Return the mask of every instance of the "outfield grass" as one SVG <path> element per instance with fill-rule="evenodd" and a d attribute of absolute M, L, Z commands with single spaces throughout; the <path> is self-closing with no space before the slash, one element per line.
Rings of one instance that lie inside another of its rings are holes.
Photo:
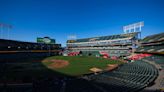
<path fill-rule="evenodd" d="M 91 73 L 92 72 L 88 69 L 95 67 L 102 69 L 105 69 L 107 66 L 107 64 L 121 64 L 122 62 L 114 60 L 112 60 L 101 58 L 92 57 L 82 56 L 70 56 L 72 57 L 64 56 L 52 56 L 54 57 L 49 57 L 42 61 L 43 64 L 47 67 L 53 62 L 47 62 L 54 59 L 59 60 L 65 60 L 69 62 L 69 65 L 65 67 L 61 68 L 50 68 L 53 70 L 57 72 L 61 72 L 60 73 L 72 76 L 75 76 L 85 74 Z"/>

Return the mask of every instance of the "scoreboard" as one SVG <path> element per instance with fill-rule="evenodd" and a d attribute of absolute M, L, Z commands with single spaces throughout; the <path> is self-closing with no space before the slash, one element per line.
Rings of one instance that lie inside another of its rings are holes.
<path fill-rule="evenodd" d="M 50 37 L 46 37 L 42 38 L 38 37 L 37 39 L 37 43 L 42 43 L 51 44 L 55 44 L 55 42 L 56 44 L 55 39 L 51 39 Z"/>

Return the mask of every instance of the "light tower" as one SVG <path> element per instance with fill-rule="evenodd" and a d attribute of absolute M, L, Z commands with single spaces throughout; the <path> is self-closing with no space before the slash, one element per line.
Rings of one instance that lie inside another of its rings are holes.
<path fill-rule="evenodd" d="M 138 43 L 139 39 L 141 39 L 141 30 L 143 29 L 141 29 L 144 25 L 144 21 L 140 21 L 142 22 L 139 22 L 131 24 L 124 26 L 123 25 L 123 30 L 125 34 L 134 33 L 136 33 L 137 39 L 136 38 L 131 40 L 132 46 L 131 45 L 132 51 L 134 53 L 136 49 L 139 45 L 139 41 Z"/>
<path fill-rule="evenodd" d="M 139 22 L 131 24 L 124 26 L 123 25 L 123 30 L 125 34 L 129 33 L 138 32 L 140 35 L 139 39 L 140 38 L 141 40 L 141 32 L 142 28 L 144 25 L 144 21 L 140 21 L 142 22 Z"/>

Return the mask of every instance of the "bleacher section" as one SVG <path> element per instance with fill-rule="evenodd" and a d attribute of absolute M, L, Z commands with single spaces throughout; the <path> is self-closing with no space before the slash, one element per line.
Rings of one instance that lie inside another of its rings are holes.
<path fill-rule="evenodd" d="M 152 88 L 150 86 L 151 89 L 155 88 L 159 89 L 160 91 L 158 92 L 163 92 L 164 84 L 164 76 L 163 78 L 164 72 L 164 61 L 163 63 L 164 59 L 164 56 L 160 55 L 152 55 L 152 56 L 144 58 L 143 59 L 143 60 L 152 64 L 156 66 L 156 67 L 159 71 L 159 75 L 155 82 L 155 85 L 152 86 Z"/>
<path fill-rule="evenodd" d="M 153 35 L 149 36 L 148 36 L 142 40 L 142 43 L 145 43 L 156 42 L 164 40 L 164 33 L 160 33 L 158 34 Z"/>
<path fill-rule="evenodd" d="M 30 50 L 56 50 L 61 49 L 61 44 L 47 44 L 41 43 L 27 42 L 18 41 L 12 40 L 8 40 L 0 39 L 0 51 L 18 51 L 27 50 L 25 51 Z"/>
<path fill-rule="evenodd" d="M 91 78 L 93 81 L 97 86 L 101 86 L 107 92 L 137 92 L 142 89 L 146 87 L 154 81 L 158 75 L 158 70 L 152 65 L 148 63 L 141 61 L 143 60 L 138 60 L 138 61 L 131 63 L 125 64 L 118 68 L 118 69 L 111 72 L 106 72 L 102 74 L 92 77 Z"/>
<path fill-rule="evenodd" d="M 8 59 L 26 58 L 31 57 L 42 57 L 54 55 L 59 55 L 61 52 L 62 51 L 61 44 L 48 44 L 42 43 L 26 42 L 12 40 L 0 39 L 0 61 L 4 61 Z"/>
<path fill-rule="evenodd" d="M 138 48 L 137 48 L 136 52 L 152 53 L 159 54 L 164 54 L 164 33 L 159 33 L 159 34 L 148 36 L 144 38 L 141 42 L 141 46 Z"/>
<path fill-rule="evenodd" d="M 164 52 L 164 45 L 157 45 L 155 46 L 146 46 L 138 48 L 137 51 L 142 52 Z"/>
<path fill-rule="evenodd" d="M 156 55 L 152 55 L 154 56 L 146 57 L 145 59 L 160 65 L 164 70 L 164 56 Z"/>

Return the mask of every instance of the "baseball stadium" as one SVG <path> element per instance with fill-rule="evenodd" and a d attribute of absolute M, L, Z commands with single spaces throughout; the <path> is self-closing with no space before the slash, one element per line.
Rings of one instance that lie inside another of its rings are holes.
<path fill-rule="evenodd" d="M 162 91 L 164 80 L 162 75 L 164 66 L 163 62 L 164 58 L 163 56 L 164 52 L 164 33 L 161 33 L 148 36 L 142 39 L 140 38 L 141 32 L 141 28 L 145 24 L 143 22 L 139 22 L 124 27 L 126 27 L 123 32 L 127 32 L 129 26 L 134 26 L 140 28 L 140 30 L 131 32 L 114 35 L 94 37 L 88 38 L 66 40 L 67 48 L 62 48 L 61 44 L 57 44 L 55 40 L 49 37 L 38 37 L 36 42 L 26 42 L 14 40 L 0 39 L 0 60 L 1 66 L 0 89 L 4 92 L 55 92 L 75 92 L 120 92 L 124 90 L 123 92 L 139 92 L 137 91 L 146 92 L 143 90 L 158 92 Z"/>
<path fill-rule="evenodd" d="M 80 1 L 72 0 L 41 0 L 37 1 L 33 0 L 2 0 L 0 3 L 0 75 L 0 92 L 164 92 L 164 36 L 163 13 L 160 13 L 164 7 L 162 0 L 150 0 L 150 2 L 143 0 L 142 2 L 135 0 L 105 0 L 78 0 Z"/>

